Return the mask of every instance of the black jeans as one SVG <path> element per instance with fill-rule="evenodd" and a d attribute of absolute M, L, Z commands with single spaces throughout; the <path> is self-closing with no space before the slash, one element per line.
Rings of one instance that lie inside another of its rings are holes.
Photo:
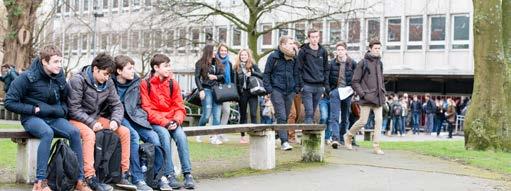
<path fill-rule="evenodd" d="M 256 122 L 257 124 L 256 117 L 258 101 L 258 97 L 256 95 L 252 95 L 249 90 L 242 90 L 241 94 L 240 95 L 239 105 L 240 113 L 240 124 L 246 124 L 248 116 L 247 115 L 247 106 L 249 106 L 250 110 L 250 122 L 255 124 Z M 243 133 L 242 131 L 241 136 L 245 136 L 245 135 L 244 131 Z"/>
<path fill-rule="evenodd" d="M 287 120 L 289 115 L 292 103 L 295 96 L 295 93 L 284 93 L 274 89 L 271 95 L 271 100 L 274 107 L 275 112 L 275 116 L 277 120 L 277 124 L 287 124 Z M 279 137 L 281 140 L 281 144 L 288 142 L 288 135 L 287 130 L 279 130 L 278 133 Z"/>

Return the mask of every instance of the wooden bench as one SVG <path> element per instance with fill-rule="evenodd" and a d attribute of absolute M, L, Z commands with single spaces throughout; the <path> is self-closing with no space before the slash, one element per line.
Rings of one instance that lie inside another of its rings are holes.
<path fill-rule="evenodd" d="M 275 131 L 280 130 L 288 130 L 293 129 L 298 130 L 302 130 L 302 160 L 306 162 L 320 162 L 324 160 L 324 133 L 325 125 L 315 124 L 245 124 L 241 125 L 230 125 L 194 127 L 183 127 L 187 136 L 195 136 L 234 133 L 246 132 L 250 137 L 250 168 L 261 170 L 273 169 L 276 165 L 275 156 Z M 35 178 L 37 153 L 37 149 L 40 141 L 26 132 L 22 129 L 4 129 L 0 131 L 0 139 L 5 138 L 10 138 L 13 142 L 17 143 L 16 170 L 16 182 L 21 183 L 31 183 Z"/>

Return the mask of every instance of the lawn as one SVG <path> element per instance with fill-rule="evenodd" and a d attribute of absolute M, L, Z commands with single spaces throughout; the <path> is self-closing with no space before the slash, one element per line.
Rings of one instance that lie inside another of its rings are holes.
<path fill-rule="evenodd" d="M 437 157 L 464 163 L 473 166 L 507 174 L 511 174 L 511 153 L 488 151 L 483 151 L 465 150 L 463 141 L 425 141 L 423 142 L 382 142 L 381 146 L 383 150 L 404 150 Z M 360 143 L 361 146 L 367 148 L 371 147 L 372 143 L 365 141 Z"/>
<path fill-rule="evenodd" d="M 5 169 L 10 171 L 14 171 L 16 162 L 16 149 L 17 145 L 9 139 L 0 139 L 0 153 L 2 153 L 0 156 L 0 169 Z M 0 129 L 5 129 L 22 128 L 22 126 L 17 124 L 0 124 Z"/>

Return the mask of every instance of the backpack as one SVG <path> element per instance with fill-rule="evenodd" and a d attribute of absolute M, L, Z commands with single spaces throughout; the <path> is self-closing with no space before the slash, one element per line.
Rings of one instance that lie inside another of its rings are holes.
<path fill-rule="evenodd" d="M 248 78 L 249 82 L 249 86 L 250 92 L 252 95 L 263 96 L 261 95 L 266 95 L 266 91 L 264 87 L 263 88 L 263 83 L 262 79 L 259 78 L 255 76 L 251 76 Z"/>
<path fill-rule="evenodd" d="M 392 110 L 394 116 L 401 116 L 402 114 L 402 106 L 398 103 L 399 104 L 394 104 Z"/>
<path fill-rule="evenodd" d="M 94 166 L 96 171 L 96 175 L 99 180 L 105 183 L 119 183 L 122 177 L 121 168 L 121 146 L 119 136 L 115 135 L 113 131 L 108 129 L 104 129 L 96 132 L 96 141 L 94 153 Z"/>
<path fill-rule="evenodd" d="M 383 116 L 388 116 L 390 111 L 390 107 L 388 102 L 385 102 L 383 106 Z"/>
<path fill-rule="evenodd" d="M 53 145 L 50 153 L 52 153 L 50 161 L 48 165 L 47 172 L 48 186 L 53 190 L 60 190 L 65 191 L 74 190 L 80 171 L 79 167 L 79 163 L 76 155 L 68 145 L 62 139 L 58 139 Z"/>
<path fill-rule="evenodd" d="M 162 165 L 160 169 L 155 169 L 155 155 L 156 151 L 160 151 L 165 158 L 164 149 L 160 146 L 155 146 L 154 144 L 150 143 L 144 143 L 139 146 L 139 148 L 140 164 L 144 173 L 145 181 L 147 185 L 153 188 L 157 189 L 159 186 L 158 187 L 158 182 L 164 174 L 165 164 L 166 159 L 163 160 L 165 161 L 161 161 Z"/>

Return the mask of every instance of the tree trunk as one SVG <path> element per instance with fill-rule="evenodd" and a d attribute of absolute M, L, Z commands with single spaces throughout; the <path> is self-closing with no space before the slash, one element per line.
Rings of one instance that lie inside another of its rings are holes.
<path fill-rule="evenodd" d="M 465 122 L 465 145 L 467 149 L 485 150 L 489 149 L 496 150 L 511 151 L 511 68 L 510 63 L 511 50 L 510 35 L 511 23 L 510 19 L 511 11 L 511 0 L 473 0 L 474 10 L 474 26 L 473 30 L 474 36 L 474 87 L 472 99 Z"/>
<path fill-rule="evenodd" d="M 4 40 L 4 53 L 3 64 L 9 64 L 15 66 L 18 71 L 24 70 L 28 67 L 33 56 L 33 39 L 34 27 L 36 16 L 36 11 L 42 0 L 3 0 L 7 10 L 8 25 L 7 34 Z"/>

